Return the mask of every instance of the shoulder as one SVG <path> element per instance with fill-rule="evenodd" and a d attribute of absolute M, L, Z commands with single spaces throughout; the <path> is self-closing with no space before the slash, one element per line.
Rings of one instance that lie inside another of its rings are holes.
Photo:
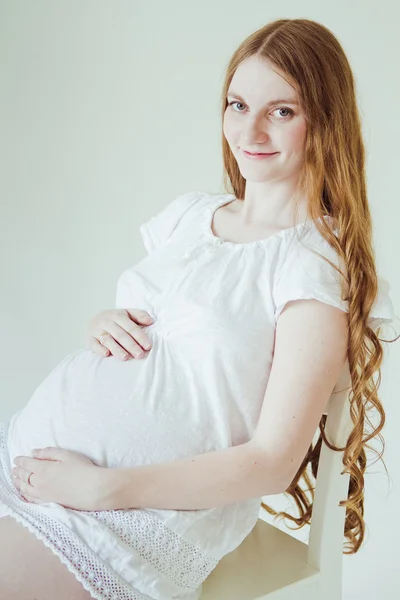
<path fill-rule="evenodd" d="M 322 271 L 320 275 L 332 276 L 332 272 L 323 270 L 330 263 L 341 270 L 345 276 L 343 260 L 342 262 L 338 252 L 318 229 L 315 222 L 310 221 L 304 225 L 300 225 L 291 229 L 287 234 L 283 236 L 278 249 L 278 256 L 276 262 L 276 276 L 277 280 L 284 278 L 288 271 L 292 276 L 296 270 L 299 273 L 303 272 L 311 277 Z M 330 217 L 326 217 L 319 220 L 325 222 L 330 228 L 336 238 L 337 232 Z"/>
<path fill-rule="evenodd" d="M 290 301 L 295 300 L 314 299 L 329 304 L 346 312 L 348 311 L 348 304 L 345 300 L 346 280 L 345 266 L 341 260 L 337 251 L 319 231 L 315 223 L 310 222 L 304 227 L 295 228 L 281 239 L 275 264 L 273 292 L 276 307 L 275 316 L 277 320 L 285 305 Z M 327 218 L 333 232 L 335 233 L 331 219 Z"/>
<path fill-rule="evenodd" d="M 276 322 L 288 302 L 299 300 L 316 300 L 323 304 L 328 305 L 346 313 L 349 311 L 349 294 L 348 273 L 346 265 L 337 251 L 322 234 L 317 228 L 315 224 L 311 222 L 298 237 L 295 233 L 282 239 L 275 265 L 275 271 L 273 279 L 273 296 Z M 368 325 L 375 329 L 382 324 L 389 324 L 397 319 L 393 307 L 389 290 L 389 283 L 378 274 L 378 293 L 369 315 Z M 328 217 L 327 221 L 336 236 L 338 232 L 334 227 L 332 219 Z M 304 308 L 301 310 L 308 311 L 303 302 Z M 340 319 L 338 312 L 335 318 Z M 321 306 L 320 311 L 324 310 Z"/>
<path fill-rule="evenodd" d="M 337 252 L 319 230 L 316 223 L 312 221 L 308 221 L 307 223 L 296 226 L 284 233 L 279 248 L 279 266 L 281 270 L 292 261 L 299 261 L 310 259 L 318 253 L 322 261 L 325 257 L 337 261 L 339 257 Z M 328 225 L 334 235 L 337 236 L 337 231 L 334 226 L 333 220 L 328 216 L 318 220 L 324 222 Z"/>
<path fill-rule="evenodd" d="M 194 217 L 196 213 L 209 203 L 215 195 L 203 190 L 195 190 L 186 192 L 177 196 L 169 202 L 146 221 L 140 225 L 140 231 L 146 249 L 149 253 L 163 245 L 171 236 L 182 220 L 187 219 L 188 215 Z"/>

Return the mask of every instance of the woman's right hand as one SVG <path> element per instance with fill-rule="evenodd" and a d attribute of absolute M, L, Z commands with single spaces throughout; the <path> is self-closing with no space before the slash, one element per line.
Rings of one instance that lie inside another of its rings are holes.
<path fill-rule="evenodd" d="M 144 310 L 136 309 L 111 309 L 102 311 L 90 320 L 85 336 L 86 345 L 96 353 L 102 356 L 114 355 L 122 360 L 126 360 L 132 357 L 137 358 L 142 358 L 144 354 L 143 350 L 147 350 L 151 349 L 151 341 L 142 329 L 142 326 L 149 326 L 154 322 L 150 315 Z M 99 338 L 103 334 L 100 344 Z"/>

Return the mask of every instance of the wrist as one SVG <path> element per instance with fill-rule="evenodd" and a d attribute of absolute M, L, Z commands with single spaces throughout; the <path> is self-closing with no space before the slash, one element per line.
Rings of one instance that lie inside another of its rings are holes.
<path fill-rule="evenodd" d="M 100 506 L 100 510 L 115 510 L 126 507 L 121 506 L 121 502 L 123 485 L 122 469 L 116 468 L 109 468 L 101 467 L 101 473 L 98 500 L 97 504 Z"/>

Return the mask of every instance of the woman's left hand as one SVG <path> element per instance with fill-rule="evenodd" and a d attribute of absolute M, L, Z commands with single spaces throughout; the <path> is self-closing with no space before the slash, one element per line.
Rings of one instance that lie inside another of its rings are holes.
<path fill-rule="evenodd" d="M 54 502 L 68 508 L 91 511 L 96 510 L 107 510 L 107 495 L 106 474 L 109 469 L 95 465 L 90 459 L 83 454 L 55 447 L 50 447 L 31 452 L 34 457 L 19 456 L 14 459 L 13 477 L 15 485 L 25 500 L 36 504 Z M 31 472 L 30 485 L 28 479 Z"/>

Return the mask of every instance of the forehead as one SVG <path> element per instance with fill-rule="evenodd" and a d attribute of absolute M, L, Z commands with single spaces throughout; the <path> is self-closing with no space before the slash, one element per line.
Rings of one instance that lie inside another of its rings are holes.
<path fill-rule="evenodd" d="M 249 101 L 256 103 L 260 101 L 264 102 L 276 97 L 281 97 L 296 98 L 299 102 L 299 96 L 294 86 L 288 79 L 287 75 L 282 72 L 277 66 L 267 59 L 253 56 L 243 61 L 238 67 L 234 74 L 228 89 L 228 94 L 232 91 L 245 97 Z"/>

